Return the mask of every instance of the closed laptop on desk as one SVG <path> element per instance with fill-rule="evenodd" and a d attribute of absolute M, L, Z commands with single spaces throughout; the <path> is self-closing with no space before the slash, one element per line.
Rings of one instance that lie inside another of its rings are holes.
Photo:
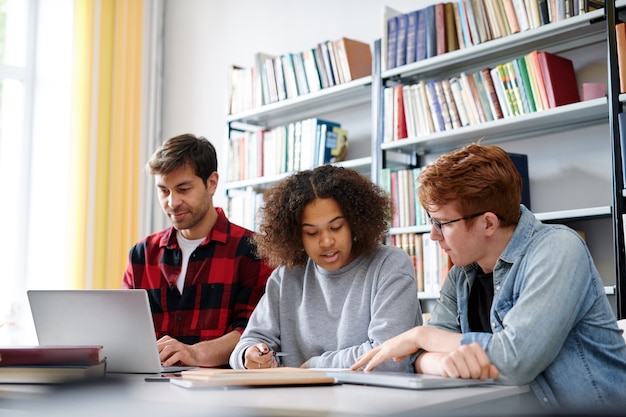
<path fill-rule="evenodd" d="M 107 372 L 144 373 L 156 373 L 190 368 L 165 369 L 161 367 L 152 318 L 146 290 L 31 290 L 27 292 L 32 315 L 38 340 L 40 345 L 102 345 L 107 361 Z"/>
<path fill-rule="evenodd" d="M 433 375 L 391 372 L 370 372 L 344 371 L 332 371 L 327 374 L 336 378 L 338 382 L 343 383 L 399 388 L 410 389 L 436 389 L 462 387 L 492 383 L 492 379 L 485 380 L 471 379 L 449 378 Z"/>

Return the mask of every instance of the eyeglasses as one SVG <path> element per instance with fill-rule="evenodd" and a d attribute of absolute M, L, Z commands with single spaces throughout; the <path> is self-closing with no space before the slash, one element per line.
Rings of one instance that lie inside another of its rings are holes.
<path fill-rule="evenodd" d="M 429 222 L 433 228 L 436 233 L 443 236 L 443 229 L 442 231 L 443 226 L 453 223 L 474 218 L 482 215 L 488 212 L 486 211 L 484 212 L 476 213 L 471 215 L 456 219 L 443 222 L 440 222 L 432 218 L 429 213 L 427 213 Z"/>

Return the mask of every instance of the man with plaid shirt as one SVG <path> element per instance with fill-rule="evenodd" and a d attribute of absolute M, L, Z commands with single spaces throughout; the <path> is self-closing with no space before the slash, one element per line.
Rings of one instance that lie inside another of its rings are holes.
<path fill-rule="evenodd" d="M 149 235 L 130 249 L 128 264 L 123 279 L 123 288 L 146 288 L 149 297 L 161 361 L 165 367 L 179 364 L 191 366 L 221 366 L 227 364 L 230 355 L 262 294 L 272 268 L 256 256 L 251 239 L 253 232 L 229 222 L 221 208 L 214 207 L 213 198 L 218 182 L 216 150 L 208 140 L 187 133 L 168 140 L 155 152 L 147 165 L 149 172 L 154 176 L 160 205 L 172 224 L 168 229 Z"/>

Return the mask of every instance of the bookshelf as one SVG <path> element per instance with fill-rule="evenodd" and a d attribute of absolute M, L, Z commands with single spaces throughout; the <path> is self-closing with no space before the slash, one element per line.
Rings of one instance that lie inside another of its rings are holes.
<path fill-rule="evenodd" d="M 325 118 L 341 122 L 350 131 L 350 158 L 339 164 L 359 170 L 380 185 L 383 168 L 421 167 L 442 153 L 482 138 L 483 143 L 497 144 L 511 152 L 528 154 L 533 211 L 541 221 L 567 224 L 585 232 L 589 246 L 618 317 L 626 317 L 626 281 L 621 276 L 626 270 L 624 250 L 624 201 L 626 194 L 622 177 L 620 140 L 617 117 L 626 99 L 616 88 L 616 66 L 615 37 L 610 33 L 615 24 L 616 9 L 626 7 L 626 1 L 621 0 L 616 3 L 608 2 L 607 7 L 401 66 L 385 69 L 386 27 L 382 31 L 382 38 L 374 42 L 372 49 L 372 75 L 352 81 L 228 116 L 228 137 L 243 131 L 270 128 L 310 117 Z M 599 80 L 597 73 L 582 81 L 606 82 L 608 96 L 546 109 L 517 116 L 464 126 L 431 134 L 384 142 L 384 91 L 386 87 L 411 84 L 423 80 L 441 79 L 465 72 L 472 72 L 523 56 L 537 49 L 564 56 L 574 61 L 577 73 L 592 61 L 605 65 Z M 247 190 L 259 191 L 291 174 L 289 173 L 225 182 L 228 195 Z M 391 227 L 390 237 L 407 233 L 421 234 L 428 233 L 430 229 L 422 224 L 406 227 Z M 419 293 L 419 298 L 427 301 L 435 297 L 437 293 Z M 356 138 L 351 134 L 359 131 Z"/>
<path fill-rule="evenodd" d="M 605 284 L 605 293 L 609 296 L 618 317 L 624 317 L 626 313 L 622 297 L 625 292 L 621 274 L 624 270 L 623 227 L 623 183 L 616 186 L 603 185 L 601 193 L 594 189 L 593 181 L 586 183 L 566 178 L 546 178 L 551 154 L 557 154 L 553 149 L 541 157 L 543 147 L 586 150 L 585 141 L 569 142 L 567 132 L 583 130 L 593 137 L 603 137 L 597 143 L 603 166 L 602 177 L 608 185 L 618 177 L 621 181 L 621 170 L 611 169 L 615 164 L 613 153 L 619 154 L 619 136 L 610 141 L 608 137 L 614 124 L 611 120 L 611 113 L 616 107 L 610 92 L 608 96 L 547 109 L 510 118 L 498 119 L 404 139 L 385 141 L 383 122 L 374 128 L 377 146 L 373 151 L 373 165 L 398 169 L 422 166 L 433 160 L 440 154 L 481 138 L 483 143 L 498 144 L 508 151 L 528 154 L 533 211 L 541 221 L 566 224 L 585 233 L 589 247 Z M 574 62 L 577 71 L 585 65 L 591 50 L 595 61 L 607 63 L 610 69 L 614 58 L 609 49 L 612 40 L 606 35 L 611 24 L 607 21 L 608 7 L 528 30 L 405 65 L 384 70 L 386 36 L 375 44 L 375 51 L 382 57 L 372 74 L 380 74 L 380 89 L 400 85 L 410 85 L 423 80 L 443 79 L 464 72 L 474 72 L 527 54 L 538 49 L 565 56 Z M 390 228 L 391 237 L 408 233 L 423 234 L 431 231 L 427 225 Z M 566 155 L 560 155 L 553 162 L 566 170 L 575 170 L 578 161 L 564 162 Z M 379 99 L 373 101 L 380 107 L 372 113 L 383 115 L 384 93 L 379 91 Z M 427 301 L 437 297 L 437 293 L 419 293 L 420 299 Z M 602 78 L 593 80 L 615 86 L 605 71 Z M 381 182 L 379 169 L 374 175 L 376 181 Z M 594 194 L 588 200 L 580 196 L 587 193 Z M 550 193 L 559 187 L 567 191 L 561 192 Z"/>

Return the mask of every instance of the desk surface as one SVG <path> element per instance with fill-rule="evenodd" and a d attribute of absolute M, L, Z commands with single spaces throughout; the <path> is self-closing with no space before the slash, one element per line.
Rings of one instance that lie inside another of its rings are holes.
<path fill-rule="evenodd" d="M 25 417 L 45 415 L 71 417 L 80 415 L 105 416 L 124 416 L 128 415 L 193 417 L 198 416 L 244 416 L 248 417 L 275 416 L 335 416 L 339 417 L 356 416 L 394 416 L 413 415 L 417 413 L 451 415 L 457 412 L 466 414 L 473 407 L 477 412 L 495 404 L 500 412 L 502 404 L 508 404 L 514 412 L 516 402 L 510 400 L 528 392 L 528 387 L 487 385 L 470 387 L 420 391 L 345 384 L 330 386 L 251 388 L 210 388 L 190 389 L 176 386 L 167 382 L 145 382 L 140 375 L 131 378 L 99 385 L 73 387 L 39 395 L 32 399 L 0 400 L 1 415 L 10 417 L 13 410 L 16 416 Z"/>

